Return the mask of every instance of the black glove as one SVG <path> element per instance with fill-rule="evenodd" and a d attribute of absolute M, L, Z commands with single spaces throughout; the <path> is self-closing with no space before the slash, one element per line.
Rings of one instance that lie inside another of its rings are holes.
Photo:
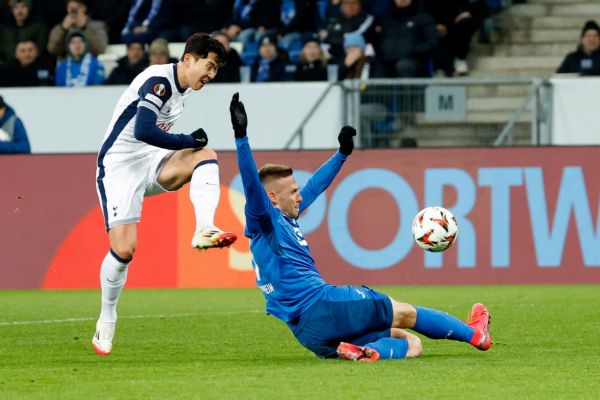
<path fill-rule="evenodd" d="M 239 99 L 239 93 L 235 93 L 232 98 L 230 105 L 230 110 L 232 126 L 235 134 L 235 138 L 241 138 L 246 136 L 246 131 L 248 122 L 246 113 L 244 105 Z"/>
<path fill-rule="evenodd" d="M 208 138 L 206 132 L 201 128 L 200 128 L 195 131 L 191 133 L 191 135 L 195 142 L 195 148 L 201 148 L 205 147 L 208 143 Z"/>
<path fill-rule="evenodd" d="M 341 130 L 338 136 L 338 141 L 340 145 L 339 150 L 340 153 L 349 156 L 352 152 L 354 148 L 354 142 L 353 137 L 356 136 L 356 131 L 354 127 L 348 126 L 344 126 Z"/>

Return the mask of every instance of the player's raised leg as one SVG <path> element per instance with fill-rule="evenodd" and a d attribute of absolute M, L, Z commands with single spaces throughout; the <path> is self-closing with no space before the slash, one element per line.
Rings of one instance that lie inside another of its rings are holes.
<path fill-rule="evenodd" d="M 204 148 L 202 149 L 186 149 L 177 151 L 165 162 L 160 171 L 157 180 L 165 188 L 171 190 L 177 190 L 186 183 L 190 181 L 190 199 L 194 207 L 196 220 L 196 229 L 192 241 L 192 246 L 201 250 L 216 247 L 227 247 L 234 243 L 237 238 L 236 233 L 223 231 L 214 225 L 214 215 L 219 202 L 220 194 L 219 168 L 216 153 L 212 150 Z"/>
<path fill-rule="evenodd" d="M 101 309 L 100 316 L 96 325 L 96 331 L 92 340 L 92 345 L 97 354 L 102 355 L 107 355 L 111 353 L 117 318 L 117 304 L 122 290 L 126 282 L 128 266 L 132 259 L 137 246 L 137 236 L 135 224 L 125 224 L 123 225 L 118 225 L 110 229 L 109 236 L 111 248 L 103 260 L 100 272 L 100 281 L 102 294 L 101 299 Z"/>
<path fill-rule="evenodd" d="M 416 307 L 406 303 L 398 302 L 392 299 L 392 303 L 394 312 L 394 318 L 392 326 L 396 328 L 410 328 L 432 339 L 447 339 L 460 341 L 469 343 L 481 350 L 488 350 L 492 343 L 488 328 L 490 318 L 486 307 L 479 303 L 475 304 L 471 312 L 470 322 L 466 323 L 451 315 L 445 312 L 423 307 Z"/>

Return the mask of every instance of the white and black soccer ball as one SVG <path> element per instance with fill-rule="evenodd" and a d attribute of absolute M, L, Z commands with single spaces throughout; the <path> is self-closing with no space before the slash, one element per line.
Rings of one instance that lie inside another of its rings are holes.
<path fill-rule="evenodd" d="M 446 250 L 452 246 L 456 240 L 458 233 L 458 226 L 455 218 L 451 212 L 444 208 L 440 207 L 427 207 L 422 210 L 415 216 L 412 226 L 412 234 L 414 239 L 418 246 L 427 251 L 436 252 L 441 252 Z"/>

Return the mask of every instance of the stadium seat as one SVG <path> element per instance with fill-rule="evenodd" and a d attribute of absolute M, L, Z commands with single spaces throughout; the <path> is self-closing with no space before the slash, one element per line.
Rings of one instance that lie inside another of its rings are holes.
<path fill-rule="evenodd" d="M 293 41 L 286 50 L 287 50 L 289 56 L 290 62 L 294 63 L 298 62 L 302 48 L 302 43 L 299 41 Z"/>
<path fill-rule="evenodd" d="M 117 60 L 122 56 L 118 56 L 114 54 L 108 53 L 104 53 L 99 55 L 98 54 L 98 59 L 101 61 L 104 66 L 104 74 L 105 78 L 108 78 L 113 69 L 117 66 Z"/>
<path fill-rule="evenodd" d="M 258 44 L 254 42 L 250 42 L 246 43 L 240 56 L 244 65 L 252 65 L 258 56 Z"/>

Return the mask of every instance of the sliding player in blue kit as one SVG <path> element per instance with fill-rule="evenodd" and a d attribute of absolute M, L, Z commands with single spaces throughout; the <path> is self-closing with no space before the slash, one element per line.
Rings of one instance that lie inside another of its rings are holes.
<path fill-rule="evenodd" d="M 237 157 L 246 199 L 245 213 L 246 221 L 245 235 L 249 238 L 257 284 L 266 298 L 266 311 L 285 322 L 300 343 L 320 357 L 327 358 L 337 357 L 350 360 L 363 361 L 417 357 L 423 350 L 420 338 L 404 329 L 411 329 L 433 339 L 449 339 L 468 343 L 481 350 L 488 350 L 492 343 L 488 328 L 490 318 L 486 307 L 478 302 L 472 308 L 468 324 L 444 312 L 400 302 L 365 286 L 333 286 L 324 281 L 316 267 L 307 242 L 303 236 L 297 221 L 298 216 L 329 186 L 354 148 L 355 128 L 343 126 L 338 136 L 339 150 L 314 173 L 302 189 L 297 185 L 291 166 L 267 164 L 257 170 L 246 134 L 247 118 L 244 106 L 237 92 L 232 98 L 230 109 L 237 150 Z"/>

